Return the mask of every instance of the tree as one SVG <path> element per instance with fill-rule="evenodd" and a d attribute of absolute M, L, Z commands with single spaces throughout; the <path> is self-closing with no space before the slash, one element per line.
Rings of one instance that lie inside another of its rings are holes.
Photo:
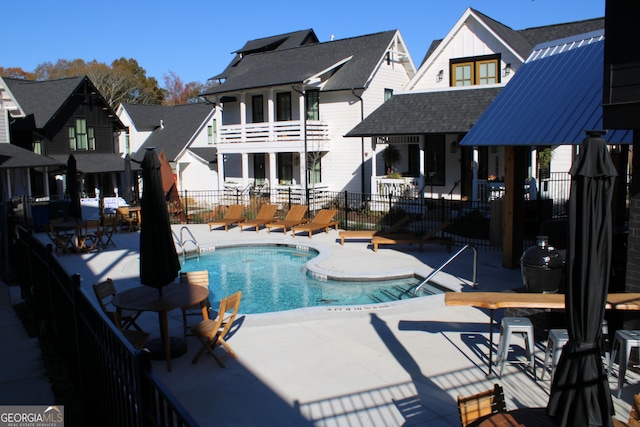
<path fill-rule="evenodd" d="M 180 77 L 174 71 L 169 71 L 169 73 L 163 76 L 165 85 L 164 90 L 165 95 L 164 100 L 165 105 L 179 105 L 198 102 L 197 95 L 203 91 L 204 85 L 198 82 L 191 82 L 185 85 Z"/>
<path fill-rule="evenodd" d="M 0 67 L 0 77 L 3 77 L 19 79 L 32 80 L 33 78 L 32 73 L 26 72 L 22 68 L 18 67 L 7 67 L 9 68 Z"/>

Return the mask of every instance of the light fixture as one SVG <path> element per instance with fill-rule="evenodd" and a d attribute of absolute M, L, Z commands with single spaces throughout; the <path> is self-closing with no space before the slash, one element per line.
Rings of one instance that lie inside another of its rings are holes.
<path fill-rule="evenodd" d="M 507 63 L 504 68 L 503 70 L 503 74 L 505 77 L 509 75 L 511 71 L 511 63 Z"/>
<path fill-rule="evenodd" d="M 444 70 L 440 69 L 437 74 L 436 81 L 439 82 L 443 80 Z"/>

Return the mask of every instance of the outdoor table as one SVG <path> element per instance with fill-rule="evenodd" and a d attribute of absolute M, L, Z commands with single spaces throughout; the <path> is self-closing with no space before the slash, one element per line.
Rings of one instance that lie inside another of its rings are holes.
<path fill-rule="evenodd" d="M 137 205 L 133 206 L 129 206 L 129 214 L 130 218 L 135 216 L 138 222 L 138 224 L 139 228 L 142 224 L 141 211 L 141 207 L 140 205 Z"/>
<path fill-rule="evenodd" d="M 200 286 L 183 283 L 173 283 L 162 288 L 162 297 L 157 288 L 146 286 L 140 286 L 117 293 L 112 302 L 113 305 L 121 309 L 141 311 L 150 311 L 157 312 L 159 317 L 160 330 L 168 371 L 171 371 L 171 357 L 170 340 L 168 328 L 168 312 L 175 309 L 200 303 L 204 301 L 208 298 L 209 293 L 208 289 Z M 203 316 L 206 316 L 206 308 L 203 308 Z"/>
<path fill-rule="evenodd" d="M 489 353 L 487 377 L 492 373 L 493 337 L 494 310 L 506 308 L 564 309 L 565 309 L 565 294 L 508 292 L 445 292 L 445 305 L 450 306 L 471 306 L 490 309 L 489 332 Z M 621 310 L 640 310 L 640 293 L 610 293 L 607 297 L 606 309 Z"/>

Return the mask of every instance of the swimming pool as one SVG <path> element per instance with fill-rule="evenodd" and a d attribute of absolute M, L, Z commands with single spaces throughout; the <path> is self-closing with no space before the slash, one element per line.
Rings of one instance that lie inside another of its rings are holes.
<path fill-rule="evenodd" d="M 356 305 L 389 302 L 412 297 L 411 290 L 421 281 L 415 277 L 385 281 L 345 281 L 321 280 L 308 273 L 305 264 L 318 254 L 315 250 L 283 245 L 272 245 L 268 246 L 242 246 L 219 248 L 211 252 L 203 252 L 199 258 L 186 259 L 183 264 L 182 271 L 208 270 L 210 282 L 210 299 L 212 306 L 216 307 L 220 299 L 239 290 L 243 292 L 240 312 L 246 314 L 273 312 L 308 307 L 338 305 Z M 431 294 L 442 293 L 440 289 L 431 287 Z"/>

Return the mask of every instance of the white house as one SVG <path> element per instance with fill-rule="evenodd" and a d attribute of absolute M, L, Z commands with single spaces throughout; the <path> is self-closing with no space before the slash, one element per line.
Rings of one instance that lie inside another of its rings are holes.
<path fill-rule="evenodd" d="M 390 97 L 409 82 L 416 69 L 399 31 L 391 31 L 320 43 L 312 29 L 249 41 L 241 48 L 225 70 L 211 79 L 212 86 L 202 95 L 222 109 L 222 122 L 219 126 L 216 145 L 219 187 L 232 186 L 242 189 L 265 185 L 276 191 L 291 188 L 327 189 L 333 191 L 367 192 L 370 186 L 365 166 L 372 153 L 371 143 L 345 138 L 345 134 Z"/>
<path fill-rule="evenodd" d="M 499 92 L 516 74 L 536 45 L 543 42 L 604 28 L 604 18 L 518 30 L 514 30 L 469 7 L 444 38 L 433 42 L 416 74 L 405 87 L 348 133 L 352 137 L 370 137 L 375 148 L 376 160 L 371 170 L 372 193 L 379 193 L 388 189 L 386 168 L 382 153 L 390 145 L 396 148 L 401 158 L 395 166 L 405 182 L 416 189 L 415 193 L 434 198 L 471 199 L 471 200 L 491 198 L 491 180 L 499 181 L 504 174 L 504 150 L 502 146 L 462 147 L 458 144 Z"/>
<path fill-rule="evenodd" d="M 157 153 L 164 152 L 173 170 L 178 191 L 187 190 L 192 191 L 217 189 L 218 182 L 215 151 L 216 119 L 217 110 L 214 105 L 202 103 L 174 106 L 147 105 L 137 104 L 121 104 L 116 112 L 127 129 L 119 137 L 120 152 L 131 155 L 133 162 L 141 162 L 146 148 L 154 147 Z"/>

